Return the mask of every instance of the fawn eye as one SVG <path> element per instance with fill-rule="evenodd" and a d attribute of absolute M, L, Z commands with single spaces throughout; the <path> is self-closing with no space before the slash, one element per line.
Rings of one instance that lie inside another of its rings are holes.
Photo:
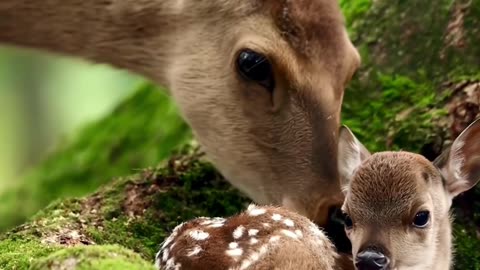
<path fill-rule="evenodd" d="M 353 227 L 353 223 L 352 219 L 348 215 L 344 213 L 343 216 L 344 225 L 347 230 L 352 228 Z"/>
<path fill-rule="evenodd" d="M 266 88 L 270 91 L 273 91 L 274 87 L 274 83 L 273 72 L 271 64 L 265 56 L 261 54 L 248 49 L 245 49 L 240 52 L 237 59 L 237 68 L 239 73 L 245 78 L 252 81 L 257 83 Z"/>
<path fill-rule="evenodd" d="M 430 217 L 430 213 L 427 211 L 421 211 L 416 214 L 412 223 L 413 225 L 414 226 L 418 228 L 425 228 L 429 223 Z"/>

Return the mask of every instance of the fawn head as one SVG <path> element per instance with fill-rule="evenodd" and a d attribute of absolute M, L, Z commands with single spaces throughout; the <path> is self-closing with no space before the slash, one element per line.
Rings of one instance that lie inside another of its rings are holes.
<path fill-rule="evenodd" d="M 196 1 L 180 1 L 184 10 L 195 10 L 186 21 L 194 22 L 182 29 L 183 41 L 178 43 L 171 67 L 170 87 L 182 113 L 211 161 L 230 182 L 259 204 L 271 203 L 283 205 L 323 224 L 327 220 L 329 204 L 341 205 L 343 198 L 338 181 L 336 164 L 337 139 L 344 88 L 360 64 L 359 54 L 348 38 L 340 8 L 337 0 L 302 0 L 296 1 L 260 0 L 228 1 L 201 1 L 201 5 Z"/>
<path fill-rule="evenodd" d="M 339 143 L 339 168 L 346 198 L 342 209 L 345 214 L 345 226 L 346 232 L 352 243 L 352 251 L 357 269 L 449 269 L 451 249 L 451 231 L 450 208 L 454 197 L 476 185 L 480 178 L 480 119 L 469 126 L 453 143 L 449 149 L 443 153 L 432 163 L 420 155 L 407 152 L 382 152 L 371 155 L 346 127 L 341 128 Z"/>

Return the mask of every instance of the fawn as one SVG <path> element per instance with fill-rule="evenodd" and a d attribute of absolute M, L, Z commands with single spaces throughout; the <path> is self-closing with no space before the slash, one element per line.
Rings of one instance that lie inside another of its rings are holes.
<path fill-rule="evenodd" d="M 352 243 L 353 260 L 347 255 L 338 253 L 329 238 L 309 219 L 281 207 L 250 205 L 246 211 L 229 218 L 198 218 L 179 225 L 164 242 L 156 256 L 157 268 L 163 270 L 183 269 L 194 270 L 268 270 L 272 269 L 299 270 L 328 270 L 351 269 L 366 270 L 449 269 L 451 265 L 451 217 L 449 211 L 454 197 L 471 188 L 480 180 L 480 118 L 468 127 L 434 163 L 417 154 L 406 152 L 382 152 L 371 155 L 346 126 L 341 127 L 339 142 L 339 169 L 342 177 L 346 199 L 342 208 L 345 213 L 345 229 Z"/>
<path fill-rule="evenodd" d="M 246 211 L 228 218 L 209 218 L 201 217 L 178 225 L 164 242 L 156 256 L 156 265 L 158 269 L 165 270 L 265 270 L 275 269 L 294 270 L 320 270 L 353 269 L 353 262 L 347 257 L 343 257 L 338 255 L 333 244 L 319 228 L 307 218 L 283 207 L 261 206 L 251 204 Z"/>
<path fill-rule="evenodd" d="M 419 155 L 407 152 L 381 152 L 371 155 L 346 126 L 341 129 L 339 143 L 339 168 L 346 198 L 342 209 L 345 214 L 345 230 L 352 244 L 352 252 L 356 268 L 360 270 L 365 269 L 394 269 L 398 270 L 415 269 L 450 269 L 452 265 L 452 235 L 451 228 L 452 218 L 450 212 L 453 198 L 475 186 L 480 181 L 480 119 L 477 119 L 456 138 L 449 149 L 440 155 L 433 163 Z"/>
<path fill-rule="evenodd" d="M 360 64 L 360 56 L 348 37 L 338 0 L 88 0 L 0 0 L 0 43 L 37 49 L 74 56 L 123 68 L 144 76 L 167 88 L 208 157 L 228 181 L 258 203 L 283 205 L 307 216 L 322 225 L 327 221 L 329 207 L 340 207 L 343 201 L 336 168 L 337 142 L 341 107 L 345 86 Z"/>

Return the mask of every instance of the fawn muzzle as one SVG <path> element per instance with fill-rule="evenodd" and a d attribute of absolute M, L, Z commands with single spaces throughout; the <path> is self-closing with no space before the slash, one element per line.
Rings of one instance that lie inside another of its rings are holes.
<path fill-rule="evenodd" d="M 389 258 L 382 253 L 374 250 L 367 249 L 367 250 L 361 252 L 356 256 L 355 263 L 355 267 L 359 270 L 385 270 L 389 269 L 389 266 L 390 262 Z"/>

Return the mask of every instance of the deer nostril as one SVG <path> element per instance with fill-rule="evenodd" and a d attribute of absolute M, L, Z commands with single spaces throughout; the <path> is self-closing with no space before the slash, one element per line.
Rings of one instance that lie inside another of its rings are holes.
<path fill-rule="evenodd" d="M 383 254 L 379 252 L 367 250 L 362 252 L 358 254 L 356 258 L 355 265 L 358 270 L 386 270 L 389 264 L 389 259 Z"/>

